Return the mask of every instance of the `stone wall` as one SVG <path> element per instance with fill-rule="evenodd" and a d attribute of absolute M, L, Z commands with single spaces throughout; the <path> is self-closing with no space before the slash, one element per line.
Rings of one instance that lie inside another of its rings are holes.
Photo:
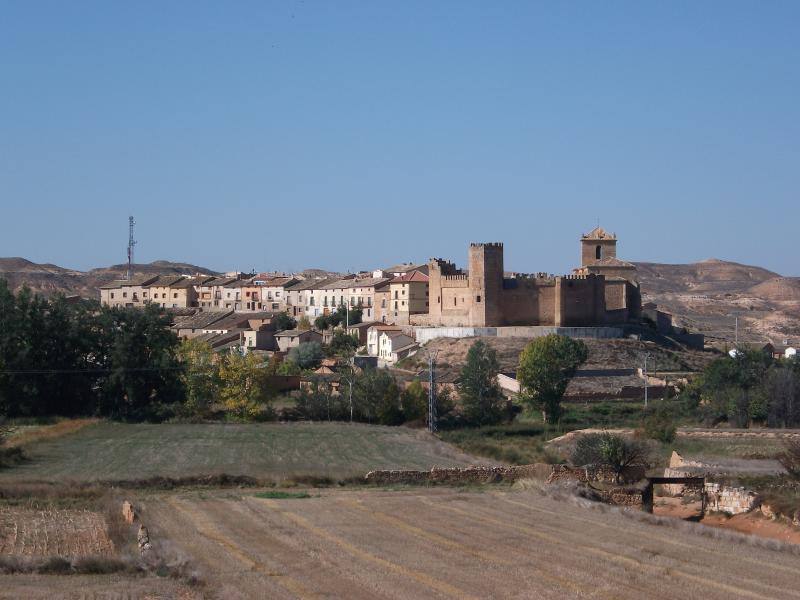
<path fill-rule="evenodd" d="M 607 490 L 594 490 L 600 497 L 602 501 L 612 505 L 635 508 L 641 510 L 645 507 L 645 492 L 642 488 L 634 487 L 617 487 Z"/>
<path fill-rule="evenodd" d="M 706 482 L 704 490 L 707 498 L 706 510 L 717 512 L 723 512 L 732 515 L 744 513 L 748 512 L 758 507 L 760 503 L 756 493 L 743 487 L 728 486 L 718 483 L 710 482 Z"/>
<path fill-rule="evenodd" d="M 451 484 L 513 482 L 519 479 L 545 479 L 550 473 L 553 466 L 544 464 L 532 464 L 520 466 L 500 467 L 472 466 L 463 468 L 442 468 L 434 467 L 429 471 L 407 470 L 378 470 L 367 473 L 365 477 L 366 482 L 372 484 Z"/>
<path fill-rule="evenodd" d="M 609 483 L 616 483 L 616 474 L 610 467 L 603 465 L 589 465 L 581 467 L 577 467 L 566 465 L 552 465 L 552 471 L 547 480 L 547 483 L 574 481 L 582 483 L 600 482 Z M 637 466 L 624 469 L 620 476 L 620 482 L 636 482 L 645 478 L 645 468 Z"/>

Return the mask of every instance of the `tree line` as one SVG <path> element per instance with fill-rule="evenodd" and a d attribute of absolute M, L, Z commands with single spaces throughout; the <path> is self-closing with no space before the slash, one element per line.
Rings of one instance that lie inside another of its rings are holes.
<path fill-rule="evenodd" d="M 138 309 L 110 308 L 93 301 L 72 302 L 61 296 L 46 299 L 25 289 L 14 295 L 5 280 L 0 279 L 0 414 L 10 417 L 34 417 L 50 415 L 79 416 L 93 415 L 124 420 L 159 420 L 165 418 L 184 398 L 184 390 L 179 373 L 182 368 L 177 355 L 179 340 L 169 329 L 169 319 L 155 306 Z"/>

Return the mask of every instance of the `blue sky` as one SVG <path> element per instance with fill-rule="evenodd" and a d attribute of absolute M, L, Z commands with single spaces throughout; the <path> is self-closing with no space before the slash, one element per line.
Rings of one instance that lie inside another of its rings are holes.
<path fill-rule="evenodd" d="M 764 266 L 788 275 L 800 275 L 797 259 L 800 175 L 800 2 L 377 2 L 192 2 L 0 2 L 0 256 L 17 256 L 82 269 L 124 261 L 129 213 L 137 218 L 137 260 L 178 259 L 218 269 L 356 269 L 442 255 L 464 264 L 469 241 L 505 241 L 507 269 L 564 273 L 578 262 L 578 237 L 597 223 L 618 234 L 623 258 L 684 263 L 714 257 Z"/>

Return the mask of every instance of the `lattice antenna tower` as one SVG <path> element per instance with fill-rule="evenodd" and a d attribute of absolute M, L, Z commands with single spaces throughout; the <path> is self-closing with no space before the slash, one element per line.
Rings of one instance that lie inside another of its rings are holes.
<path fill-rule="evenodd" d="M 127 257 L 128 261 L 127 266 L 127 280 L 132 280 L 133 276 L 134 252 L 134 247 L 137 243 L 134 238 L 134 229 L 135 221 L 133 216 L 129 216 L 129 238 L 127 250 Z"/>

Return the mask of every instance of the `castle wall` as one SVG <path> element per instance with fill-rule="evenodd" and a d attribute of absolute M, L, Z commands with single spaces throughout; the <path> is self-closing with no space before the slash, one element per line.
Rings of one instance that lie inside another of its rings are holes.
<path fill-rule="evenodd" d="M 626 281 L 607 281 L 604 276 L 595 274 L 548 277 L 543 274 L 504 279 L 502 244 L 471 244 L 469 252 L 469 274 L 459 270 L 451 263 L 440 259 L 432 259 L 429 264 L 429 314 L 410 315 L 409 324 L 417 326 L 472 327 L 499 327 L 523 325 L 581 327 L 602 325 L 607 322 L 622 323 L 628 319 L 630 307 L 640 302 L 638 287 Z M 606 244 L 615 254 L 614 240 L 598 240 L 599 244 Z"/>
<path fill-rule="evenodd" d="M 562 326 L 580 327 L 601 324 L 605 322 L 605 296 L 604 292 L 605 280 L 602 276 L 590 275 L 586 276 L 568 276 L 556 278 L 556 304 L 555 325 Z"/>

